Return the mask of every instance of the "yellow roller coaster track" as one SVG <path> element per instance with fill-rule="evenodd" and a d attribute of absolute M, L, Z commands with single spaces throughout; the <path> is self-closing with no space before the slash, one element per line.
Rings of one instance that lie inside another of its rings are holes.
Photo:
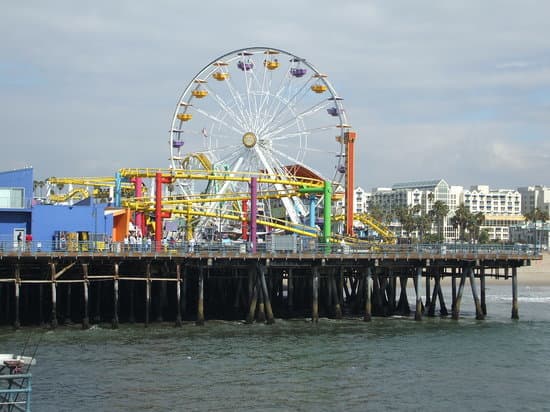
<path fill-rule="evenodd" d="M 82 200 L 89 197 L 89 194 L 87 190 L 83 188 L 76 188 L 69 192 L 64 194 L 52 194 L 48 197 L 50 201 L 55 202 L 65 202 L 73 198 L 76 200 Z"/>
<path fill-rule="evenodd" d="M 170 177 L 174 179 L 186 179 L 207 180 L 222 181 L 249 182 L 252 177 L 256 177 L 258 183 L 273 184 L 279 184 L 300 187 L 323 187 L 324 183 L 322 180 L 302 177 L 295 177 L 295 179 L 288 179 L 288 176 L 256 172 L 240 172 L 228 171 L 206 170 L 192 170 L 170 169 L 121 169 L 120 173 L 122 177 L 137 177 L 154 178 L 158 172 L 161 172 L 163 177 Z"/>
<path fill-rule="evenodd" d="M 375 219 L 371 216 L 367 214 L 361 213 L 356 213 L 352 216 L 354 220 L 359 221 L 363 223 L 378 233 L 385 243 L 396 243 L 397 240 L 395 234 L 388 229 L 385 225 Z M 337 215 L 333 216 L 333 220 L 338 221 L 345 220 L 345 215 Z"/>
<path fill-rule="evenodd" d="M 267 216 L 259 216 L 257 220 L 257 224 L 267 226 L 272 228 L 294 233 L 305 236 L 312 237 L 318 237 L 322 235 L 319 230 L 306 225 L 294 224 L 288 221 Z M 163 209 L 163 212 L 171 212 L 173 215 L 200 216 L 210 217 L 218 219 L 237 221 L 242 222 L 248 220 L 240 213 L 236 212 L 230 213 L 227 210 L 222 212 L 218 211 L 202 210 L 202 208 L 192 208 L 189 206 L 182 209 Z"/>
<path fill-rule="evenodd" d="M 51 184 L 73 185 L 76 186 L 101 187 L 115 187 L 115 177 L 61 177 L 63 178 L 55 177 L 50 177 L 45 181 Z M 133 188 L 134 184 L 130 182 L 122 182 L 122 188 Z"/>

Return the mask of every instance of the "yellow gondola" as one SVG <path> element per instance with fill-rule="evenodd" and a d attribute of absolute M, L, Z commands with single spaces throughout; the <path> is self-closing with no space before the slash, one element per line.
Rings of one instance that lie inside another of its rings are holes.
<path fill-rule="evenodd" d="M 315 84 L 311 86 L 311 90 L 319 94 L 324 93 L 329 88 L 323 84 Z"/>
<path fill-rule="evenodd" d="M 278 60 L 274 59 L 276 60 L 265 60 L 264 62 L 264 66 L 269 70 L 274 70 L 278 68 L 280 64 L 279 64 Z"/>
<path fill-rule="evenodd" d="M 192 93 L 193 96 L 200 99 L 201 98 L 205 97 L 208 95 L 208 91 L 206 90 L 200 90 L 196 89 L 198 90 L 193 90 Z"/>
<path fill-rule="evenodd" d="M 182 121 L 188 121 L 192 119 L 192 114 L 188 113 L 181 113 L 177 115 L 177 118 Z"/>
<path fill-rule="evenodd" d="M 223 81 L 229 78 L 229 73 L 225 72 L 221 72 L 217 71 L 219 72 L 214 72 L 212 75 L 213 78 L 219 81 Z"/>

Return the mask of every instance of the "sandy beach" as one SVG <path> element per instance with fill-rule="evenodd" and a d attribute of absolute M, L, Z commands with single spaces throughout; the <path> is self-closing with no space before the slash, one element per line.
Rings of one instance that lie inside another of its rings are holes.
<path fill-rule="evenodd" d="M 543 260 L 531 260 L 531 266 L 525 266 L 518 268 L 517 275 L 518 273 L 518 284 L 522 286 L 550 286 L 550 253 L 543 253 Z M 511 278 L 506 279 L 503 277 L 498 279 L 487 276 L 486 279 L 486 284 L 498 284 L 502 285 L 508 282 L 511 286 Z M 444 278 L 441 283 L 448 285 L 451 281 L 450 278 Z M 511 271 L 509 273 L 511 276 Z"/>
<path fill-rule="evenodd" d="M 518 280 L 519 284 L 524 285 L 539 285 L 550 286 L 550 253 L 543 253 L 543 260 L 531 260 L 531 266 L 527 266 L 518 268 Z"/>

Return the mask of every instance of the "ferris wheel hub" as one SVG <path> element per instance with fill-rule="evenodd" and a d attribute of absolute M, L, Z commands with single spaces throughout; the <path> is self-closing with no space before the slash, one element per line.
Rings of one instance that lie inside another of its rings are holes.
<path fill-rule="evenodd" d="M 257 142 L 257 138 L 255 134 L 252 132 L 248 132 L 244 134 L 242 138 L 242 141 L 245 147 L 250 148 L 254 147 Z"/>

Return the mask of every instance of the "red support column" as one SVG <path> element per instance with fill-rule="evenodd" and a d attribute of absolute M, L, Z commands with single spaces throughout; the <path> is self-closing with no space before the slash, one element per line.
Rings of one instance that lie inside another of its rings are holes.
<path fill-rule="evenodd" d="M 140 229 L 142 236 L 146 236 L 146 226 L 143 212 L 140 211 L 135 213 L 135 225 Z M 136 177 L 131 179 L 134 184 L 135 196 L 136 199 L 141 199 L 143 195 L 142 184 L 142 177 Z"/>
<path fill-rule="evenodd" d="M 354 235 L 353 228 L 353 217 L 354 187 L 354 174 L 355 170 L 354 159 L 354 145 L 356 138 L 356 132 L 350 131 L 344 133 L 344 142 L 346 146 L 346 176 L 345 199 L 345 235 L 352 236 Z"/>
<path fill-rule="evenodd" d="M 257 177 L 251 177 L 250 188 L 251 188 L 250 197 L 251 204 L 250 209 L 250 232 L 251 252 L 256 254 L 257 248 L 257 187 Z"/>
<path fill-rule="evenodd" d="M 242 226 L 242 232 L 241 237 L 243 241 L 247 241 L 248 239 L 248 204 L 247 200 L 243 200 L 242 203 L 242 213 L 243 217 Z"/>

